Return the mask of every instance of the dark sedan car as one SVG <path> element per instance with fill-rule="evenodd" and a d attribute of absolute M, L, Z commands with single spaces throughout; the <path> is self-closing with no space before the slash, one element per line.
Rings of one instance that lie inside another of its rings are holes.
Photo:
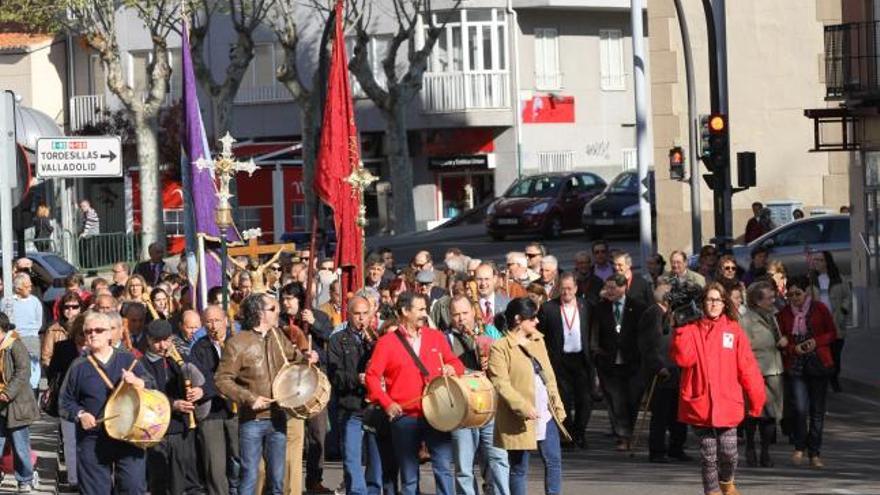
<path fill-rule="evenodd" d="M 619 174 L 614 178 L 604 191 L 586 204 L 581 213 L 581 223 L 587 235 L 593 238 L 599 238 L 604 234 L 610 231 L 631 233 L 639 231 L 639 184 L 637 171 L 627 171 Z"/>
<path fill-rule="evenodd" d="M 586 203 L 605 188 L 606 184 L 602 178 L 595 174 L 587 172 L 561 172 L 527 176 L 519 179 L 501 196 L 488 207 L 485 221 L 488 233 L 493 239 L 500 240 L 511 234 L 540 234 L 548 238 L 556 238 L 565 230 L 579 227 L 578 216 Z"/>

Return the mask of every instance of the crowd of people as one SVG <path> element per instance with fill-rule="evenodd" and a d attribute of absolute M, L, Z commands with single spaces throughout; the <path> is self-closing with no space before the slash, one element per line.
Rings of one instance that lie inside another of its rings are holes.
<path fill-rule="evenodd" d="M 647 445 L 650 462 L 692 461 L 686 449 L 689 430 L 697 440 L 705 494 L 735 494 L 738 430 L 745 439 L 745 460 L 749 466 L 772 467 L 771 445 L 786 437 L 793 443 L 791 462 L 820 468 L 826 389 L 841 390 L 837 379 L 851 297 L 829 252 L 812 253 L 810 273 L 791 275 L 765 251 L 757 248 L 748 267 L 706 245 L 692 264 L 683 251 L 653 257 L 635 274 L 631 255 L 597 239 L 588 251 L 578 252 L 569 271 L 539 242 L 505 255 L 503 265 L 472 258 L 457 248 L 448 250 L 439 264 L 426 249 L 400 267 L 389 248 L 367 254 L 363 289 L 343 295 L 332 260 L 314 258 L 308 250 L 258 263 L 245 259 L 231 262 L 229 308 L 219 287 L 209 290 L 207 305 L 197 312 L 196 295 L 187 282 L 185 258 L 173 270 L 160 244 L 149 246 L 150 258 L 134 267 L 116 262 L 109 278 L 93 277 L 87 287 L 80 273 L 67 278 L 64 293 L 48 307 L 33 295 L 30 259 L 15 262 L 13 317 L 0 314 L 0 443 L 11 441 L 19 492 L 28 493 L 37 482 L 30 451 L 29 427 L 43 412 L 58 418 L 61 452 L 67 467 L 67 488 L 87 493 L 217 494 L 292 493 L 302 486 L 310 493 L 334 493 L 323 484 L 323 460 L 337 454 L 343 461 L 344 483 L 334 491 L 353 494 L 418 494 L 420 463 L 430 462 L 438 494 L 526 494 L 529 457 L 535 451 L 543 461 L 545 494 L 562 494 L 563 451 L 587 448 L 587 430 L 595 403 L 605 402 L 615 450 L 627 454 L 637 447 L 639 409 L 650 409 Z M 498 396 L 494 418 L 484 425 L 441 431 L 432 426 L 421 401 L 433 379 L 463 375 L 487 377 Z M 161 441 L 146 449 L 107 436 L 105 406 L 120 384 L 164 392 L 172 408 L 168 429 Z M 329 406 L 306 420 L 289 415 L 273 392 L 273 380 L 289 362 L 321 368 L 333 387 Z M 604 448 L 597 436 L 590 448 Z"/>

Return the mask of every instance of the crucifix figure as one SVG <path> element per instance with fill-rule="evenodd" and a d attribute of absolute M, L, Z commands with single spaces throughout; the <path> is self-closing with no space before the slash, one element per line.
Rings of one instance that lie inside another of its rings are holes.
<path fill-rule="evenodd" d="M 236 172 L 247 172 L 250 177 L 258 169 L 252 159 L 245 162 L 236 162 L 232 150 L 232 146 L 235 141 L 228 132 L 220 141 L 222 148 L 220 154 L 214 161 L 203 156 L 198 159 L 195 164 L 199 170 L 210 170 L 215 180 L 219 180 L 219 186 L 216 193 L 218 200 L 215 213 L 215 219 L 220 235 L 221 250 L 222 296 L 222 304 L 225 312 L 228 308 L 228 283 L 226 275 L 227 269 L 227 231 L 233 224 L 232 212 L 229 200 L 232 196 L 229 190 L 229 183 Z"/>
<path fill-rule="evenodd" d="M 267 288 L 265 285 L 265 273 L 273 263 L 275 263 L 283 252 L 295 253 L 296 249 L 294 243 L 268 245 L 260 246 L 258 241 L 262 233 L 260 229 L 254 229 L 254 232 L 248 231 L 243 233 L 244 236 L 251 235 L 247 239 L 248 243 L 245 246 L 228 249 L 229 261 L 241 270 L 249 272 L 253 285 L 253 292 L 266 292 Z M 259 263 L 259 257 L 264 254 L 274 254 L 269 260 L 262 264 Z M 243 255 L 249 258 L 248 263 L 241 263 L 233 257 Z"/>

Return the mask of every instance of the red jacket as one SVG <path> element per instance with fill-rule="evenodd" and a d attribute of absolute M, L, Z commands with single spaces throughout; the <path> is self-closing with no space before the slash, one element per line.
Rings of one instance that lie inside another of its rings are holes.
<path fill-rule="evenodd" d="M 807 326 L 813 332 L 813 337 L 816 342 L 816 354 L 826 367 L 834 366 L 830 345 L 836 340 L 837 332 L 833 317 L 828 308 L 820 301 L 813 299 L 807 315 Z M 783 350 L 784 367 L 789 370 L 794 363 L 796 357 L 795 346 L 796 342 L 793 333 L 794 315 L 790 305 L 786 305 L 777 315 L 777 319 L 781 334 L 787 338 L 788 344 Z"/>
<path fill-rule="evenodd" d="M 679 421 L 696 426 L 711 427 L 735 427 L 743 420 L 745 411 L 744 392 L 748 400 L 749 414 L 756 417 L 760 415 L 766 399 L 763 377 L 751 349 L 750 341 L 738 323 L 722 315 L 718 320 L 714 321 L 704 318 L 697 322 L 678 328 L 675 332 L 670 351 L 670 358 L 681 368 L 680 393 L 678 415 Z"/>
<path fill-rule="evenodd" d="M 366 371 L 365 381 L 369 400 L 378 403 L 385 409 L 392 403 L 400 403 L 406 415 L 422 416 L 421 396 L 426 385 L 434 378 L 442 375 L 441 357 L 444 364 L 452 365 L 458 375 L 464 374 L 464 368 L 458 357 L 454 355 L 444 334 L 438 330 L 425 327 L 421 329 L 421 342 L 418 354 L 430 376 L 423 378 L 417 366 L 395 333 L 404 331 L 402 328 L 381 337 L 375 347 Z M 384 378 L 385 390 L 381 387 Z"/>

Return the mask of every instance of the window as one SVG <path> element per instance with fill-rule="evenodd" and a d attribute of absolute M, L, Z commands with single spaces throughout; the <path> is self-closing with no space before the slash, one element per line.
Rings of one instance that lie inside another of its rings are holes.
<path fill-rule="evenodd" d="M 163 221 L 166 235 L 181 236 L 185 235 L 184 222 L 184 213 L 182 209 L 163 209 Z"/>
<path fill-rule="evenodd" d="M 153 59 L 153 54 L 151 50 L 141 50 L 129 52 L 129 64 L 128 81 L 130 86 L 136 93 L 145 94 L 148 90 L 150 80 L 149 69 L 149 65 Z M 168 49 L 168 62 L 171 69 L 171 73 L 168 84 L 168 92 L 175 99 L 179 98 L 182 94 L 182 61 L 180 48 Z M 103 68 L 99 74 L 93 69 L 93 77 L 104 77 Z"/>
<path fill-rule="evenodd" d="M 600 76 L 601 80 L 600 85 L 601 89 L 605 91 L 622 91 L 626 89 L 626 74 L 625 70 L 623 38 L 621 30 L 600 30 Z"/>
<path fill-rule="evenodd" d="M 265 207 L 247 207 L 239 206 L 237 213 L 236 226 L 239 231 L 243 231 L 255 228 L 259 228 L 262 227 L 260 211 Z M 264 230 L 262 234 L 269 234 L 270 232 Z"/>
<path fill-rule="evenodd" d="M 305 208 L 303 202 L 293 202 L 291 215 L 292 213 L 293 231 L 303 231 L 306 229 Z"/>
<path fill-rule="evenodd" d="M 130 60 L 129 75 L 129 84 L 136 93 L 141 93 L 146 91 L 148 86 L 148 80 L 147 68 L 152 55 L 150 51 L 139 51 L 135 52 L 130 52 L 129 56 Z"/>
<path fill-rule="evenodd" d="M 428 61 L 428 73 L 499 71 L 507 71 L 506 32 L 506 13 L 501 9 L 463 9 L 458 11 L 442 12 L 435 14 L 434 23 L 441 30 Z M 430 27 L 427 22 L 423 23 L 425 33 Z"/>
<path fill-rule="evenodd" d="M 778 247 L 816 244 L 822 242 L 822 227 L 825 225 L 818 222 L 807 222 L 794 225 L 790 228 L 784 229 L 768 241 L 772 240 L 772 247 Z"/>
<path fill-rule="evenodd" d="M 582 190 L 588 191 L 596 187 L 598 183 L 595 176 L 588 174 L 581 174 L 580 178 L 582 185 Z"/>
<path fill-rule="evenodd" d="M 384 89 L 387 89 L 387 79 L 382 64 L 386 55 L 391 39 L 391 35 L 372 35 L 367 46 L 367 58 L 368 64 L 378 85 Z M 368 98 L 356 77 L 352 72 L 350 75 L 351 81 L 352 93 L 355 98 Z M 353 58 L 357 40 L 353 35 L 345 39 L 346 45 L 346 53 L 350 60 Z"/>
<path fill-rule="evenodd" d="M 558 32 L 556 28 L 536 28 L 534 33 L 535 45 L 535 87 L 539 90 L 552 90 L 561 89 L 562 86 L 561 75 L 559 68 L 558 45 Z"/>
<path fill-rule="evenodd" d="M 105 73 L 101 59 L 97 54 L 92 54 L 90 57 L 90 71 L 91 85 L 90 92 L 93 94 L 101 94 L 105 92 L 106 84 L 106 78 Z"/>
<path fill-rule="evenodd" d="M 254 56 L 249 65 L 241 84 L 241 88 L 262 88 L 274 86 L 276 80 L 275 75 L 275 47 L 272 43 L 256 44 L 254 50 Z"/>

